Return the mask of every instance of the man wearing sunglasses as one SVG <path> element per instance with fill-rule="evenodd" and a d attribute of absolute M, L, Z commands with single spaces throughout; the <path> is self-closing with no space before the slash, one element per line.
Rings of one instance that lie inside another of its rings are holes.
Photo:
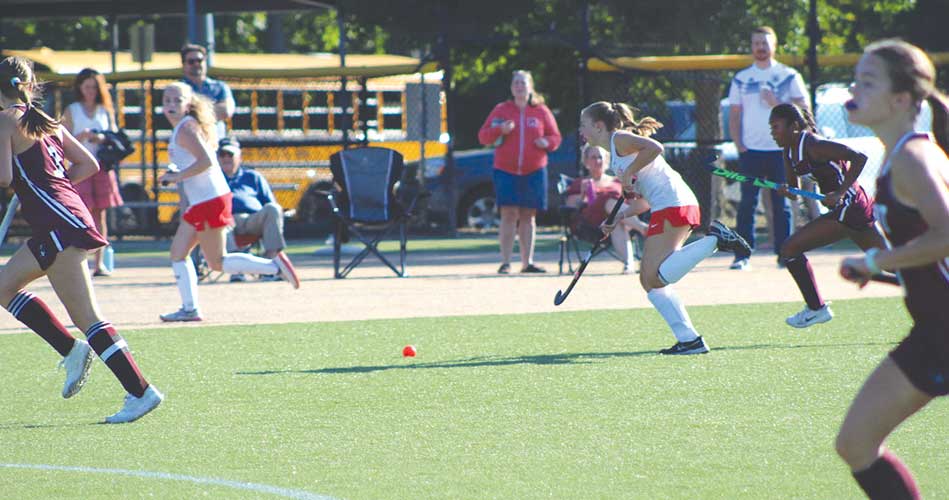
<path fill-rule="evenodd" d="M 217 120 L 216 129 L 218 139 L 226 137 L 226 120 L 234 115 L 235 109 L 235 102 L 230 87 L 222 81 L 207 77 L 207 51 L 204 46 L 193 44 L 185 44 L 180 51 L 183 69 L 183 76 L 182 81 L 188 84 L 196 93 L 206 96 L 212 101 Z"/>

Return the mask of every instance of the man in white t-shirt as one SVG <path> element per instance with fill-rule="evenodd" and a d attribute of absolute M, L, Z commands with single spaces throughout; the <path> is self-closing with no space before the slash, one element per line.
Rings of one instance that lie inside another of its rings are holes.
<path fill-rule="evenodd" d="M 781 150 L 770 135 L 769 120 L 771 109 L 779 104 L 791 102 L 803 107 L 808 107 L 808 94 L 801 75 L 795 70 L 775 60 L 774 53 L 777 43 L 776 35 L 772 27 L 765 26 L 754 29 L 751 36 L 752 52 L 754 63 L 749 67 L 738 72 L 732 80 L 729 92 L 729 132 L 740 154 L 739 170 L 742 174 L 769 179 L 778 183 L 786 183 Z M 758 200 L 759 188 L 750 183 L 742 183 L 737 220 L 737 231 L 754 248 L 754 217 Z M 778 253 L 781 245 L 790 234 L 791 216 L 789 201 L 774 190 L 770 190 L 774 230 L 774 253 Z M 748 255 L 737 255 L 731 269 L 750 269 Z"/>

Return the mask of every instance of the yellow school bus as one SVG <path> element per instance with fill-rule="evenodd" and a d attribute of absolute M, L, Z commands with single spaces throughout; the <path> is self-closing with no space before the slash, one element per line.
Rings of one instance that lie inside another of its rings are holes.
<path fill-rule="evenodd" d="M 381 146 L 400 151 L 407 163 L 445 155 L 447 138 L 444 95 L 441 91 L 441 72 L 431 64 L 421 65 L 416 58 L 391 55 L 347 55 L 345 68 L 340 68 L 337 54 L 240 54 L 214 53 L 209 76 L 227 82 L 236 100 L 236 112 L 227 122 L 228 135 L 238 138 L 242 145 L 243 166 L 259 170 L 269 181 L 279 202 L 296 221 L 311 222 L 316 215 L 315 186 L 327 188 L 329 157 L 344 147 L 358 145 Z M 109 52 L 79 51 L 57 51 L 42 49 L 4 51 L 4 55 L 21 55 L 34 60 L 39 78 L 52 83 L 47 89 L 48 108 L 58 115 L 74 98 L 71 86 L 76 73 L 87 66 L 99 70 L 113 86 L 118 123 L 134 141 L 137 151 L 124 160 L 117 171 L 126 205 L 112 220 L 116 234 L 155 234 L 172 229 L 178 207 L 178 196 L 175 188 L 158 186 L 155 181 L 168 164 L 167 145 L 171 130 L 161 111 L 161 94 L 165 86 L 181 78 L 181 65 L 179 53 L 156 53 L 145 66 L 132 61 L 129 53 L 116 53 L 116 71 L 112 72 L 112 58 Z"/>

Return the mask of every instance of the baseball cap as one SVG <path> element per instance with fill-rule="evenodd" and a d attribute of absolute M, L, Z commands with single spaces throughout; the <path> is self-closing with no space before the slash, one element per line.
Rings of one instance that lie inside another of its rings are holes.
<path fill-rule="evenodd" d="M 228 152 L 232 154 L 236 154 L 240 153 L 240 144 L 238 140 L 234 138 L 225 137 L 219 141 L 219 151 L 224 151 Z"/>

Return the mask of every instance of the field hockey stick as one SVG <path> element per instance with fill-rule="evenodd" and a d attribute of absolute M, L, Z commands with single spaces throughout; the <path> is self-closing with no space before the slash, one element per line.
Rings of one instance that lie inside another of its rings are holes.
<path fill-rule="evenodd" d="M 558 290 L 554 299 L 554 305 L 558 306 L 564 302 L 580 278 L 588 264 L 600 249 L 610 238 L 610 234 L 604 234 L 593 246 L 584 260 L 580 264 L 571 282 L 565 291 Z M 622 198 L 616 202 L 606 221 L 605 225 L 612 225 L 619 211 L 624 204 Z"/>
<path fill-rule="evenodd" d="M 901 286 L 899 279 L 895 274 L 885 273 L 871 275 L 869 279 L 871 281 L 898 286 Z M 850 267 L 843 267 L 841 270 L 841 275 L 846 279 L 851 280 L 857 277 L 857 275 L 854 269 Z"/>
<path fill-rule="evenodd" d="M 2 222 L 0 222 L 0 245 L 4 242 L 7 234 L 11 225 L 17 209 L 19 205 L 18 197 L 14 194 L 9 201 Z"/>
<path fill-rule="evenodd" d="M 756 186 L 762 188 L 774 189 L 775 190 L 780 188 L 780 185 L 772 181 L 755 177 L 743 175 L 733 171 L 711 165 L 707 165 L 707 169 L 714 175 L 744 183 L 752 183 Z M 789 193 L 810 198 L 817 200 L 823 200 L 825 195 L 818 193 L 788 186 L 787 189 Z"/>

